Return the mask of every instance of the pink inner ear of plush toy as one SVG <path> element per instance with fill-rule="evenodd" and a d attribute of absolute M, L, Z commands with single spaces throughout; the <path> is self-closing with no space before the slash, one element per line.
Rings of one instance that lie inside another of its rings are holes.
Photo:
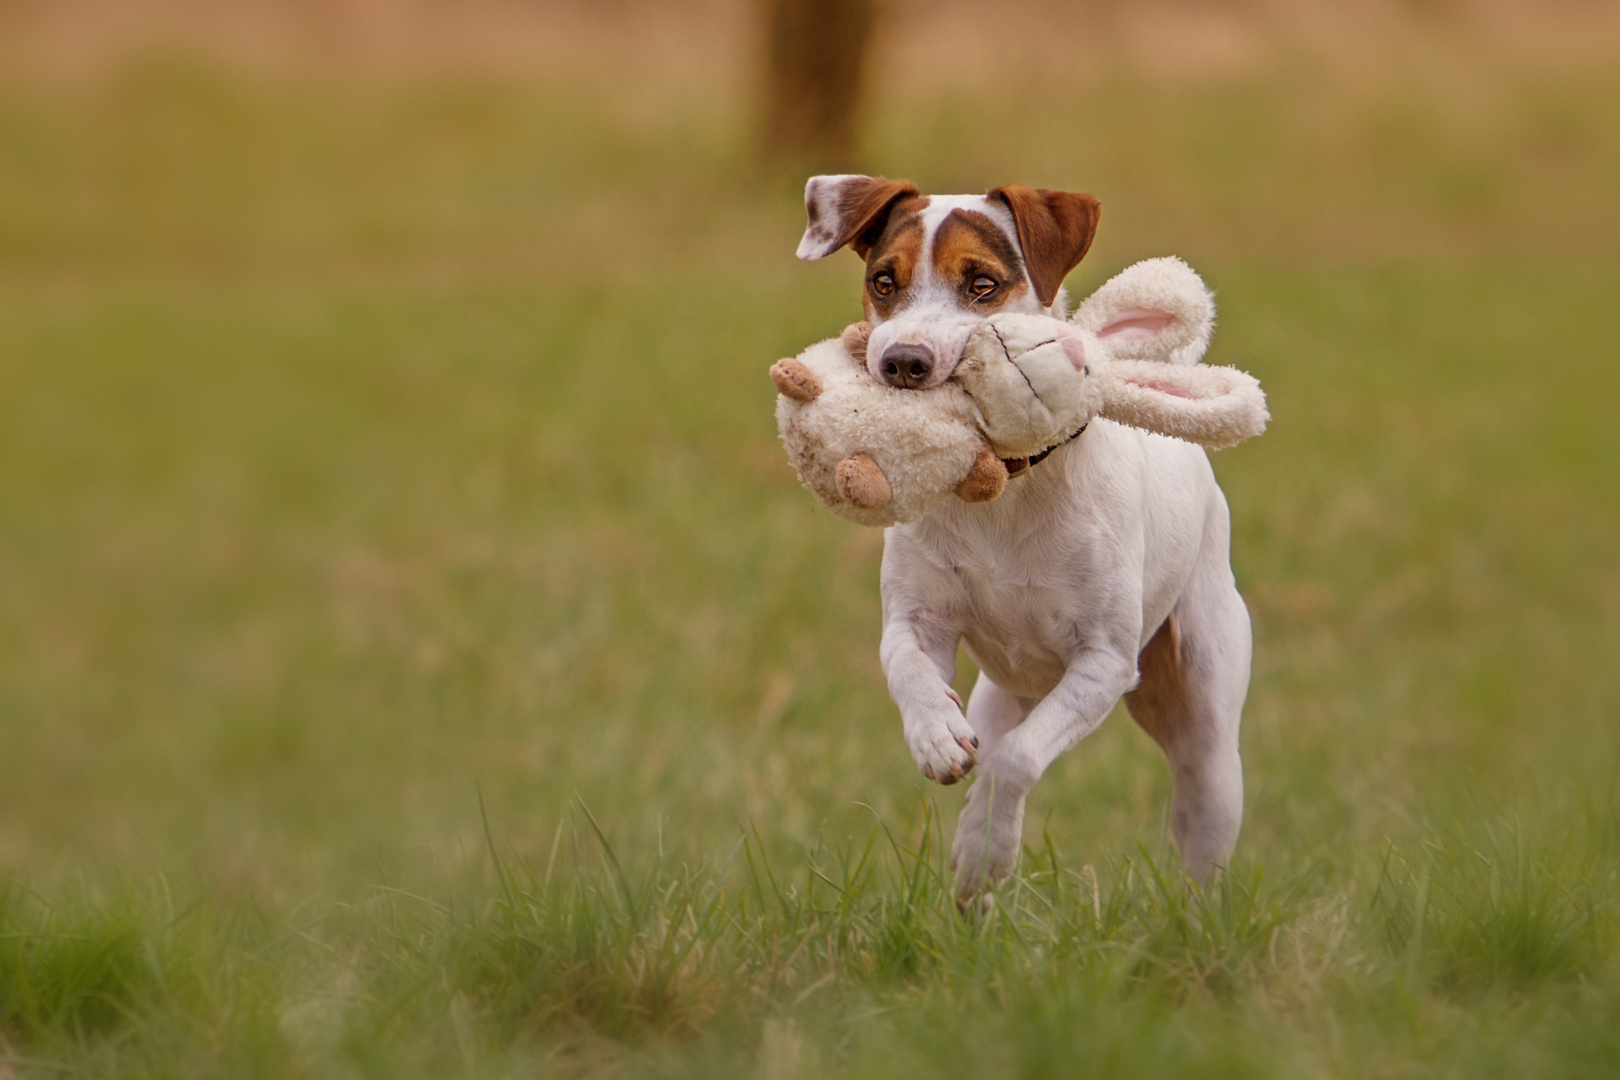
<path fill-rule="evenodd" d="M 1138 308 L 1129 308 L 1115 314 L 1096 332 L 1099 339 L 1116 337 L 1126 340 L 1146 339 L 1156 336 L 1175 320 L 1175 316 L 1167 312 Z"/>
<path fill-rule="evenodd" d="M 1190 392 L 1184 387 L 1168 383 L 1146 382 L 1148 381 L 1134 380 L 1126 380 L 1132 385 L 1162 393 L 1170 396 L 1187 399 L 1196 399 L 1196 395 Z"/>
<path fill-rule="evenodd" d="M 1057 338 L 1073 367 L 1078 371 L 1086 368 L 1086 357 L 1083 339 L 1079 333 L 1066 325 L 1059 327 L 1057 334 Z"/>

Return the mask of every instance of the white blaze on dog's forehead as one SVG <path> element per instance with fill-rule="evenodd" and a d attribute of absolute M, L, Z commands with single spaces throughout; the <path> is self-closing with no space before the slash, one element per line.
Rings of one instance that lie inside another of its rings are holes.
<path fill-rule="evenodd" d="M 929 196 L 928 204 L 917 214 L 923 228 L 923 246 L 916 264 L 911 285 L 899 311 L 920 312 L 924 309 L 946 309 L 952 313 L 961 314 L 962 303 L 954 284 L 941 278 L 934 264 L 934 244 L 942 223 L 956 210 L 972 211 L 988 218 L 1017 246 L 1016 224 L 1005 206 L 982 195 Z"/>
<path fill-rule="evenodd" d="M 1016 225 L 1010 212 L 1004 204 L 983 195 L 930 195 L 930 202 L 921 215 L 926 231 L 930 237 L 936 232 L 941 222 L 954 210 L 968 210 L 981 213 L 992 219 L 1013 241 L 1017 242 Z"/>
<path fill-rule="evenodd" d="M 982 195 L 952 195 L 948 196 L 931 196 L 929 204 L 919 216 L 923 224 L 925 236 L 924 261 L 932 265 L 934 241 L 944 220 L 957 210 L 971 211 L 986 216 L 1008 237 L 1015 249 L 1020 250 L 1015 221 L 1011 213 L 1004 204 Z"/>
<path fill-rule="evenodd" d="M 927 346 L 939 362 L 924 389 L 948 379 L 960 357 L 969 334 L 985 317 L 965 302 L 956 284 L 940 274 L 934 260 L 935 242 L 943 223 L 953 212 L 962 211 L 983 215 L 1008 238 L 1015 250 L 1019 250 L 1015 219 L 1005 205 L 984 195 L 932 195 L 916 216 L 922 227 L 923 241 L 909 284 L 899 304 L 884 318 L 878 319 L 868 345 L 868 368 L 878 378 L 883 353 L 894 344 L 918 344 Z M 1031 294 L 1023 303 L 1033 302 Z"/>

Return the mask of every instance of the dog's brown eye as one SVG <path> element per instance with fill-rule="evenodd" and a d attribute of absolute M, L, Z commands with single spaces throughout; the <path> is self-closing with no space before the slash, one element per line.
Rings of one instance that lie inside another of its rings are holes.
<path fill-rule="evenodd" d="M 997 286 L 997 282 L 988 276 L 980 275 L 973 279 L 970 288 L 975 297 L 981 298 L 989 295 Z"/>
<path fill-rule="evenodd" d="M 890 274 L 884 273 L 873 277 L 871 281 L 871 287 L 874 293 L 880 296 L 888 296 L 893 294 L 895 290 L 895 280 Z"/>

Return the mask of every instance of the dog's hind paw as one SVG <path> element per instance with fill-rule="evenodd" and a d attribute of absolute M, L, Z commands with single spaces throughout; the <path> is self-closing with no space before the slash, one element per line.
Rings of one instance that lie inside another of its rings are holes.
<path fill-rule="evenodd" d="M 959 891 L 955 898 L 956 907 L 963 916 L 974 917 L 987 917 L 993 914 L 996 908 L 996 901 L 994 893 L 990 891 L 980 891 L 976 888 L 971 888 L 965 891 Z"/>
<path fill-rule="evenodd" d="M 952 844 L 949 866 L 954 876 L 959 906 L 973 902 L 996 883 L 1005 879 L 1016 866 L 1020 852 L 1025 797 L 1004 786 L 998 798 L 994 763 L 989 763 L 969 791 Z"/>

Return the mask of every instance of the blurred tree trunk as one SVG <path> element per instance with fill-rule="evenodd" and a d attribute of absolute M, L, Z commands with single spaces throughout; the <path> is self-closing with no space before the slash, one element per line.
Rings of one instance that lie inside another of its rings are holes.
<path fill-rule="evenodd" d="M 766 78 L 762 141 L 767 160 L 776 165 L 834 169 L 849 168 L 854 159 L 857 146 L 856 120 L 863 82 L 864 62 L 876 20 L 877 0 L 763 0 L 766 29 Z"/>

